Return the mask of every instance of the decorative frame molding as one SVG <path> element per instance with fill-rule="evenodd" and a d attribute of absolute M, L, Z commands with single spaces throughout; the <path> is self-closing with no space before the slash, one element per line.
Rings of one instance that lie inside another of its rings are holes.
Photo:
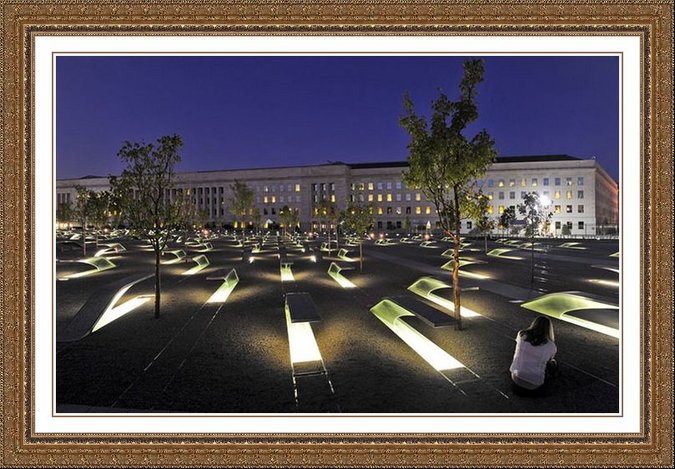
<path fill-rule="evenodd" d="M 4 372 L 0 375 L 1 421 L 0 465 L 6 466 L 351 466 L 560 466 L 618 466 L 667 467 L 673 465 L 673 212 L 673 0 L 600 0 L 595 2 L 551 0 L 428 1 L 423 0 L 277 1 L 260 4 L 253 1 L 172 0 L 141 3 L 127 0 L 0 0 L 0 86 L 2 93 L 0 148 L 0 181 L 3 187 L 0 219 L 2 283 L 0 287 L 0 357 Z M 644 410 L 641 433 L 633 435 L 474 435 L 461 438 L 436 434 L 394 435 L 214 435 L 128 435 L 112 436 L 35 435 L 32 430 L 32 310 L 34 290 L 32 233 L 34 224 L 33 147 L 33 41 L 36 35 L 115 35 L 123 33 L 152 35 L 175 34 L 295 35 L 316 34 L 326 35 L 501 34 L 554 35 L 564 34 L 639 35 L 642 39 L 642 233 L 643 262 L 641 298 L 643 325 Z"/>

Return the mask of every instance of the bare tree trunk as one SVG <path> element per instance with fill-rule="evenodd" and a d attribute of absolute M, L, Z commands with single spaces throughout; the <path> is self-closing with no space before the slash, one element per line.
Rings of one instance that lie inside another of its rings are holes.
<path fill-rule="evenodd" d="M 363 240 L 361 240 L 359 244 L 360 258 L 360 272 L 362 272 L 363 268 L 363 255 L 362 248 Z"/>
<path fill-rule="evenodd" d="M 487 232 L 485 232 L 484 235 L 484 253 L 487 254 Z"/>
<path fill-rule="evenodd" d="M 535 282 L 534 281 L 534 238 L 531 238 L 531 283 Z"/>
<path fill-rule="evenodd" d="M 153 246 L 155 250 L 155 312 L 154 316 L 157 320 L 160 316 L 160 266 L 160 250 L 159 241 L 153 242 Z"/>
<path fill-rule="evenodd" d="M 82 232 L 83 252 L 83 257 L 86 257 L 87 253 L 86 248 L 86 220 L 85 218 L 82 228 Z"/>
<path fill-rule="evenodd" d="M 461 307 L 461 301 L 459 277 L 459 258 L 460 236 L 461 222 L 460 217 L 459 202 L 457 190 L 454 190 L 454 205 L 453 209 L 454 221 L 454 249 L 453 256 L 454 262 L 452 275 L 454 296 L 454 306 L 456 323 L 455 330 L 462 330 Z"/>

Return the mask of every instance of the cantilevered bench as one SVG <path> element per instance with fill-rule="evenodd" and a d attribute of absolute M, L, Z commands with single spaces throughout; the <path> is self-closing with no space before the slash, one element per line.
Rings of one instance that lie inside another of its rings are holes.
<path fill-rule="evenodd" d="M 418 299 L 411 295 L 400 295 L 402 296 L 387 297 L 387 299 L 398 305 L 413 314 L 427 324 L 435 328 L 449 326 L 455 324 L 455 319 L 433 307 L 427 303 Z"/>
<path fill-rule="evenodd" d="M 98 320 L 107 310 L 112 309 L 115 305 L 131 287 L 147 279 L 154 277 L 154 274 L 126 277 L 114 282 L 108 283 L 94 292 L 76 314 L 64 330 L 60 334 L 57 329 L 57 342 L 70 342 L 79 340 L 91 333 Z"/>
<path fill-rule="evenodd" d="M 207 303 L 224 303 L 239 282 L 239 278 L 235 269 L 233 268 L 225 275 L 226 269 L 221 270 L 217 275 L 207 277 L 207 280 L 223 280 L 223 282 L 220 286 L 211 296 L 207 301 Z"/>
<path fill-rule="evenodd" d="M 338 284 L 344 288 L 353 288 L 356 286 L 340 272 L 342 271 L 353 270 L 353 267 L 343 267 L 339 265 L 332 261 L 329 267 L 328 273 Z"/>
<path fill-rule="evenodd" d="M 317 307 L 312 298 L 310 293 L 304 292 L 292 292 L 285 295 L 285 307 L 288 312 L 292 323 L 309 322 L 316 322 L 322 320 Z"/>

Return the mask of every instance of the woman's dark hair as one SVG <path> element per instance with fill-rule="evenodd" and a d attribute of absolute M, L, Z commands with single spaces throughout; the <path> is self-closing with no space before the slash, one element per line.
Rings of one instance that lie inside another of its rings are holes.
<path fill-rule="evenodd" d="M 538 316 L 531 324 L 528 329 L 523 330 L 519 332 L 519 335 L 524 336 L 525 340 L 535 346 L 541 345 L 547 343 L 548 341 L 555 342 L 553 327 L 551 322 L 546 316 Z"/>

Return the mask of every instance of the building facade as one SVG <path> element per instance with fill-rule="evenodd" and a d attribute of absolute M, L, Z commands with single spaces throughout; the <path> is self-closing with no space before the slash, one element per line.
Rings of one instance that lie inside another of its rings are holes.
<path fill-rule="evenodd" d="M 333 202 L 338 210 L 346 208 L 350 201 L 373 204 L 376 231 L 401 230 L 409 227 L 436 226 L 437 218 L 433 204 L 418 190 L 408 188 L 403 181 L 403 173 L 407 168 L 407 162 L 346 164 L 341 162 L 308 166 L 190 172 L 178 173 L 176 188 L 165 195 L 172 200 L 182 193 L 188 193 L 205 220 L 217 226 L 238 224 L 227 208 L 233 196 L 230 186 L 237 180 L 244 183 L 254 191 L 254 205 L 260 212 L 263 222 L 279 223 L 279 211 L 285 206 L 299 211 L 300 227 L 304 231 L 326 229 L 330 222 L 317 213 L 316 206 L 321 200 Z M 551 234 L 561 234 L 565 224 L 572 235 L 593 235 L 618 225 L 618 185 L 595 160 L 586 160 L 565 155 L 500 157 L 476 183 L 491 200 L 488 211 L 495 219 L 507 208 L 521 203 L 526 192 L 537 191 L 543 200 L 549 200 L 552 215 Z M 56 181 L 56 204 L 68 203 L 73 204 L 77 197 L 76 186 L 82 186 L 96 191 L 109 189 L 108 178 L 88 176 L 80 179 L 64 179 Z M 472 231 L 475 223 L 471 220 L 462 220 L 462 232 Z M 249 213 L 248 222 L 254 222 Z"/>

